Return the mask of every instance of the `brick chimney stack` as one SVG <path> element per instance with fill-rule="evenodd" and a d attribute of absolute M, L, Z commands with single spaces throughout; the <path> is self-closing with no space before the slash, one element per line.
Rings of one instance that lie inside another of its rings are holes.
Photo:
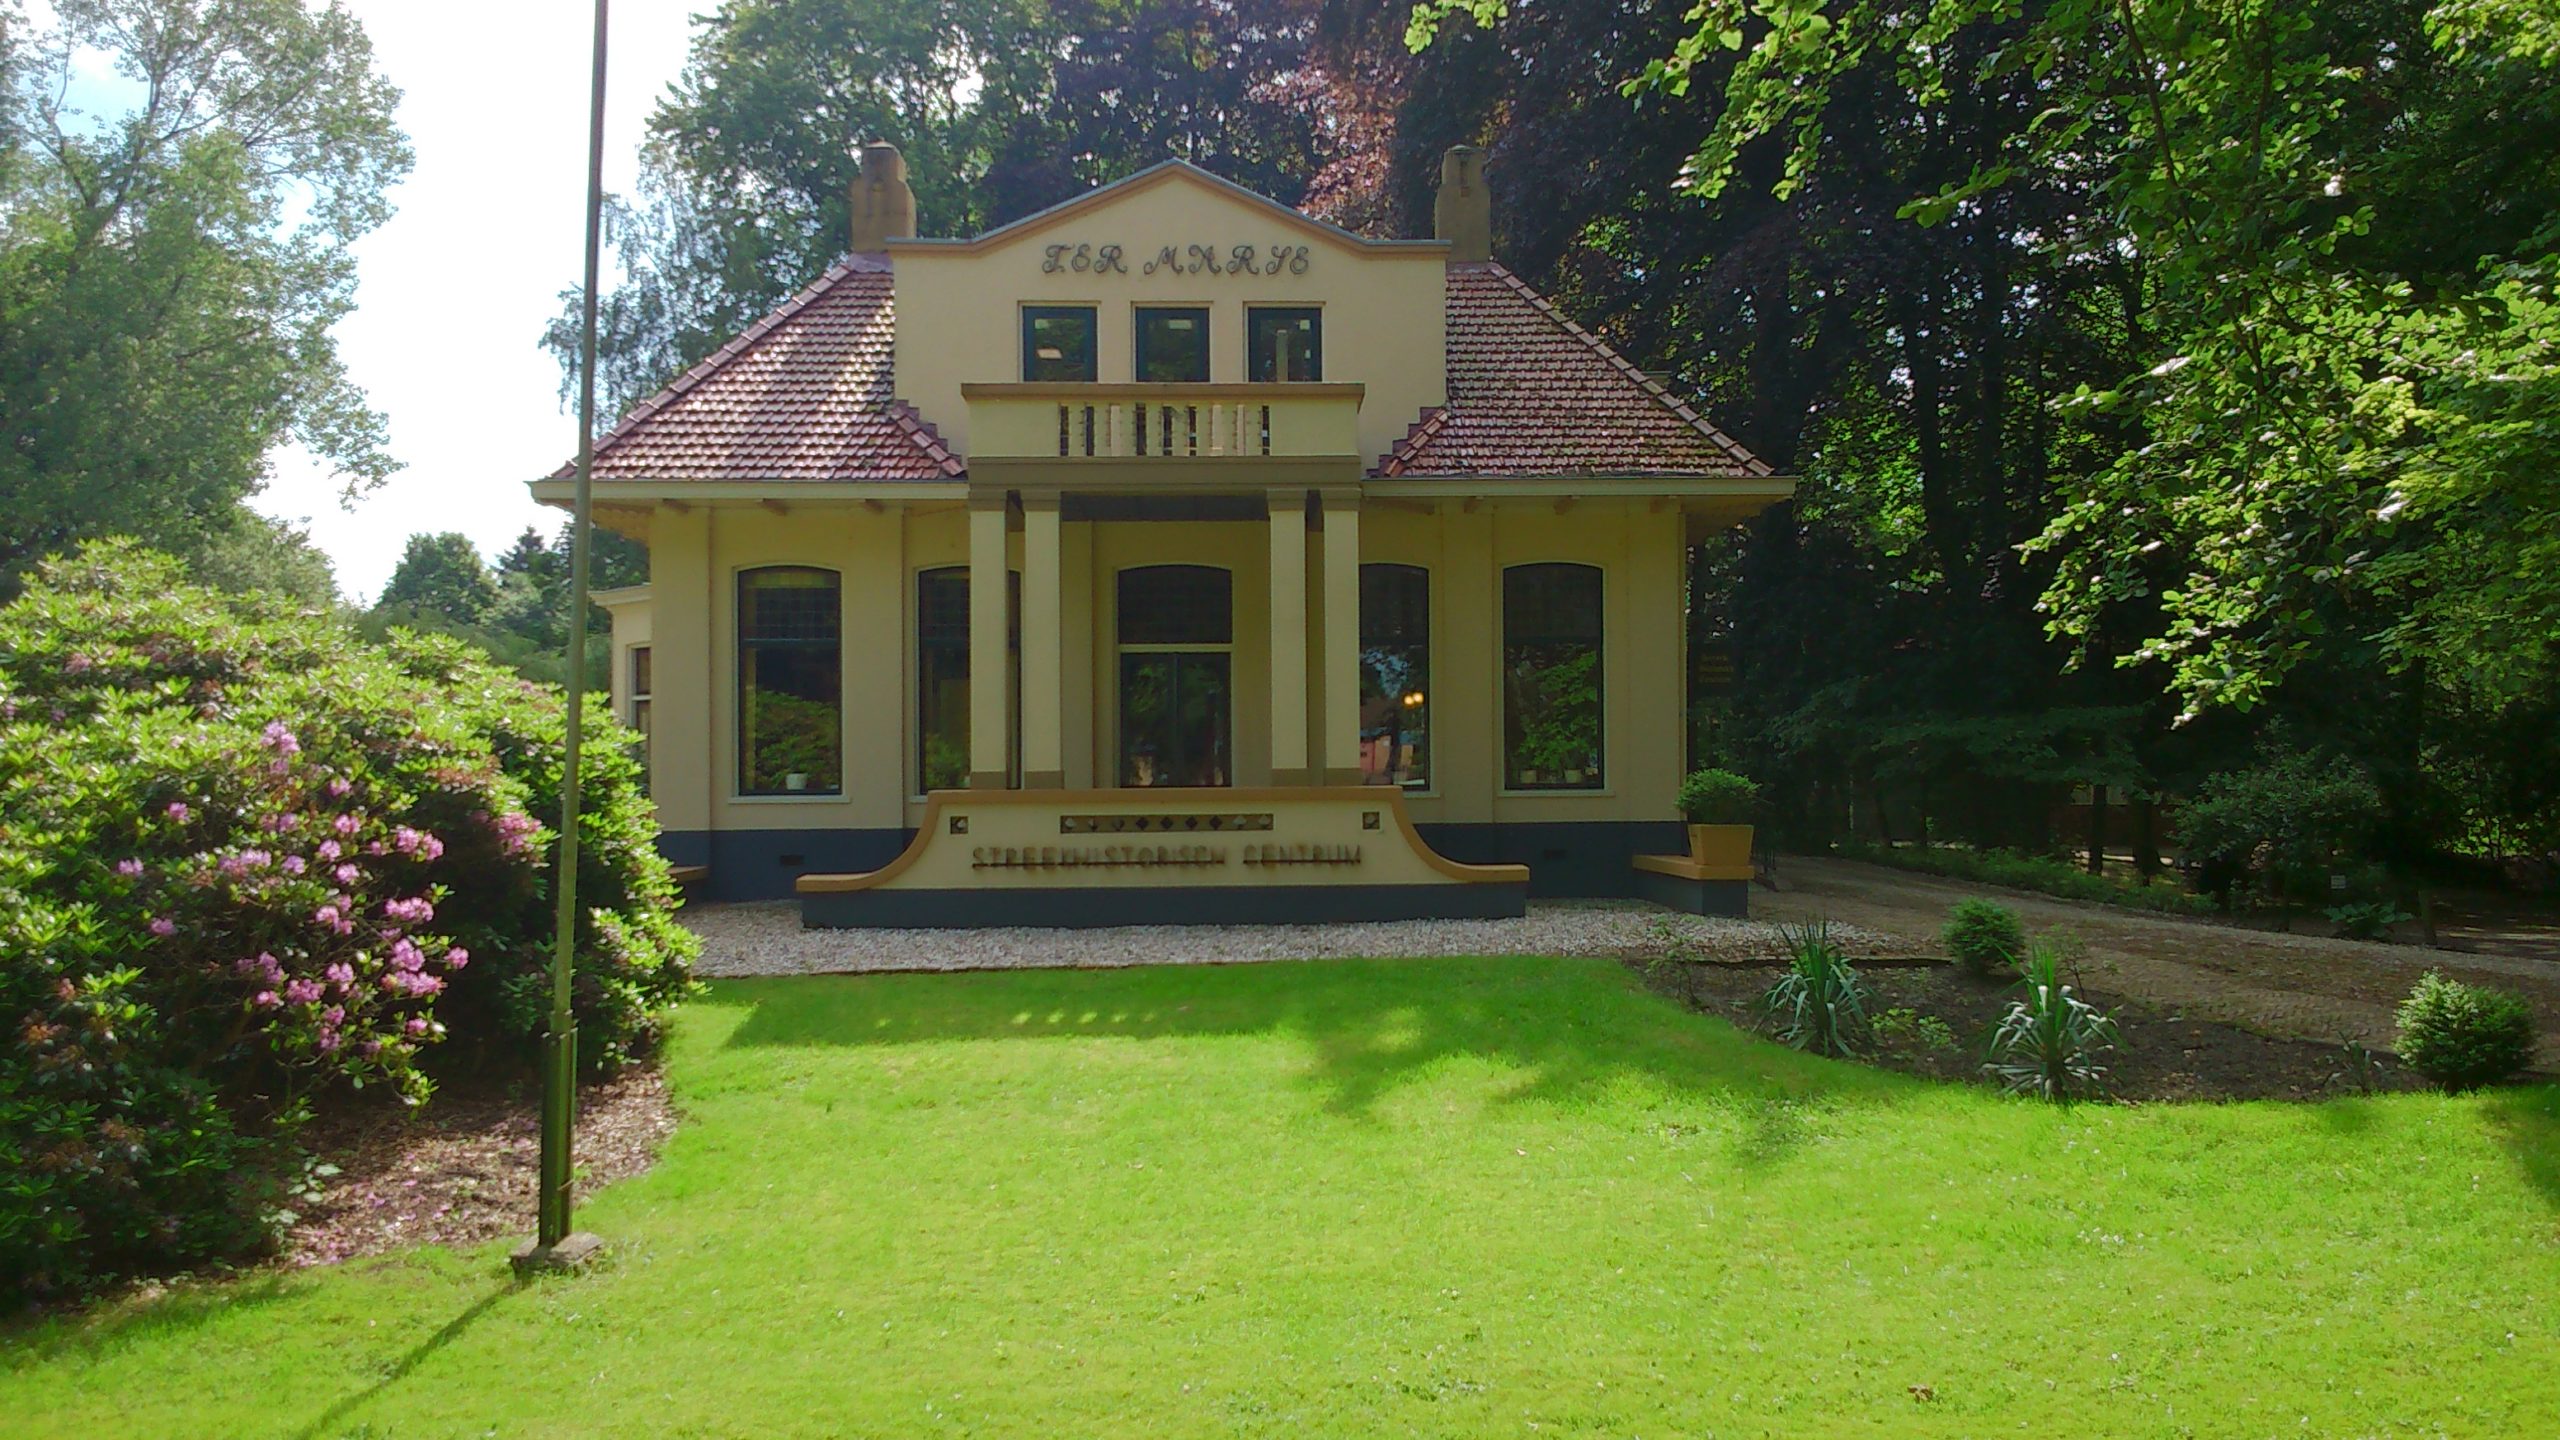
<path fill-rule="evenodd" d="M 1435 205 L 1435 238 L 1451 242 L 1451 261 L 1491 261 L 1491 198 L 1484 181 L 1484 152 L 1476 147 L 1461 145 L 1445 151 Z"/>
<path fill-rule="evenodd" d="M 915 237 L 917 230 L 915 201 L 901 151 L 887 142 L 868 142 L 860 148 L 860 172 L 852 191 L 851 251 L 858 254 L 882 252 L 890 239 Z"/>

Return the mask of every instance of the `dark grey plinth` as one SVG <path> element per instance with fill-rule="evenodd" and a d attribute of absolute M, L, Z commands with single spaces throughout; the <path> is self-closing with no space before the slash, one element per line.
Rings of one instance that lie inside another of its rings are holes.
<path fill-rule="evenodd" d="M 1642 870 L 1633 871 L 1638 897 L 1689 914 L 1731 918 L 1748 918 L 1749 880 L 1694 879 Z"/>

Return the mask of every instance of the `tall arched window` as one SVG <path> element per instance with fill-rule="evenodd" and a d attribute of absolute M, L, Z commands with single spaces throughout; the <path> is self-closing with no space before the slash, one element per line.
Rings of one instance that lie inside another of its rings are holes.
<path fill-rule="evenodd" d="M 1117 578 L 1117 632 L 1120 672 L 1120 784 L 1124 786 L 1225 786 L 1232 782 L 1232 589 L 1229 571 L 1207 566 L 1161 565 L 1122 570 Z"/>
<path fill-rule="evenodd" d="M 1504 786 L 1511 790 L 1600 789 L 1604 785 L 1602 571 L 1586 564 L 1547 563 L 1509 567 L 1504 571 Z"/>
<path fill-rule="evenodd" d="M 842 794 L 841 597 L 837 572 L 810 567 L 773 567 L 743 571 L 738 578 L 738 671 L 739 793 L 746 795 Z"/>
<path fill-rule="evenodd" d="M 1363 783 L 1427 789 L 1430 775 L 1429 716 L 1429 662 L 1430 616 L 1428 571 L 1418 566 L 1379 563 L 1360 566 L 1360 765 Z"/>

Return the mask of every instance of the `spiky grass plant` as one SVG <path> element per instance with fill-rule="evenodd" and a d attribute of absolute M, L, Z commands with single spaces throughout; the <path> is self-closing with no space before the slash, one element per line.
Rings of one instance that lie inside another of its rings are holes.
<path fill-rule="evenodd" d="M 1762 1009 L 1774 1037 L 1794 1048 L 1836 1058 L 1854 1057 L 1870 1040 L 1866 987 L 1840 947 L 1830 937 L 1827 922 L 1818 921 L 1798 928 L 1779 927 L 1790 953 L 1789 969 L 1762 998 Z"/>
<path fill-rule="evenodd" d="M 2032 1095 L 2059 1103 L 2103 1095 L 2107 1070 L 2098 1058 L 2116 1045 L 2118 1029 L 2108 1016 L 2075 994 L 2061 977 L 2063 955 L 2059 947 L 2041 940 L 2032 943 L 2019 966 L 2024 992 L 1993 1032 L 1984 1069 L 2000 1080 L 2007 1093 Z"/>

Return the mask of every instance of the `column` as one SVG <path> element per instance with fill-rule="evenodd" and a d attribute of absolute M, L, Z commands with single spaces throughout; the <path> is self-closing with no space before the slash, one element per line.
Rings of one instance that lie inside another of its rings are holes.
<path fill-rule="evenodd" d="M 1273 490 L 1268 494 L 1271 763 L 1275 785 L 1302 785 L 1312 782 L 1309 755 L 1307 677 L 1307 499 L 1304 489 Z"/>
<path fill-rule="evenodd" d="M 1328 785 L 1357 785 L 1361 779 L 1359 759 L 1359 495 L 1355 489 L 1338 493 L 1329 491 L 1323 496 L 1323 628 L 1321 657 L 1324 779 Z"/>
<path fill-rule="evenodd" d="M 1026 496 L 1021 641 L 1023 782 L 1026 789 L 1064 789 L 1061 518 L 1057 496 Z"/>
<path fill-rule="evenodd" d="M 972 495 L 969 501 L 970 667 L 970 788 L 1005 789 L 1009 781 L 1009 647 L 1008 518 L 1005 498 L 1001 493 L 989 496 Z"/>

